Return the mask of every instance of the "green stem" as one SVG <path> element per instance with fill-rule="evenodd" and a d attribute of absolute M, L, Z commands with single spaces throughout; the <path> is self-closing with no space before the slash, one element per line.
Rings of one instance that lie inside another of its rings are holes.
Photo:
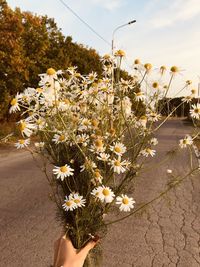
<path fill-rule="evenodd" d="M 194 172 L 198 169 L 198 167 L 193 170 L 192 170 L 182 178 L 177 181 L 171 186 L 167 188 L 167 189 L 162 192 L 157 196 L 151 200 L 142 205 L 138 208 L 132 212 L 125 216 L 116 220 L 112 221 L 107 223 L 106 225 L 110 225 L 121 221 L 128 218 L 129 217 L 137 213 L 141 210 L 145 208 L 156 201 L 157 200 L 159 199 L 168 192 L 170 191 L 177 186 L 181 184 L 181 182 Z"/>

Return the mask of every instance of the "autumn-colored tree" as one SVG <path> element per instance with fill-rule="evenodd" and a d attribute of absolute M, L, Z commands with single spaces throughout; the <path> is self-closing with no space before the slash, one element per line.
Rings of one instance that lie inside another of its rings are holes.
<path fill-rule="evenodd" d="M 0 120 L 7 114 L 8 108 L 8 104 L 10 97 L 28 86 L 33 87 L 37 85 L 38 81 L 38 74 L 45 72 L 47 68 L 52 67 L 56 69 L 66 69 L 67 67 L 76 65 L 82 74 L 87 74 L 92 71 L 95 71 L 101 74 L 102 68 L 99 55 L 97 53 L 94 49 L 90 49 L 72 41 L 72 37 L 65 37 L 55 23 L 54 19 L 43 16 L 34 15 L 30 12 L 23 12 L 17 7 L 14 11 L 10 8 L 5 0 L 0 0 L 0 85 Z"/>

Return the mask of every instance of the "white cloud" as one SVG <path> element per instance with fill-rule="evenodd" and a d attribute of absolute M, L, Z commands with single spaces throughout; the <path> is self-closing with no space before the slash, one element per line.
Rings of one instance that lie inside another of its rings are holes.
<path fill-rule="evenodd" d="M 165 2 L 165 5 L 161 8 L 160 9 L 153 13 L 153 17 L 151 20 L 151 24 L 155 27 L 159 28 L 173 25 L 177 22 L 190 20 L 191 19 L 199 14 L 200 14 L 200 1 L 198 0 L 181 0 L 171 1 L 172 0 Z"/>
<path fill-rule="evenodd" d="M 123 0 L 91 0 L 92 3 L 99 6 L 109 10 L 113 10 L 119 8 L 123 5 L 125 1 Z"/>

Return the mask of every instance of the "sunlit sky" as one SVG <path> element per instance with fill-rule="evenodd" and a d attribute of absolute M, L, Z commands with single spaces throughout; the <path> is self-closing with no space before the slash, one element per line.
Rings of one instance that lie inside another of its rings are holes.
<path fill-rule="evenodd" d="M 187 80 L 190 79 L 194 80 L 194 87 L 197 87 L 198 77 L 200 74 L 200 0 L 62 0 L 102 36 L 106 40 L 111 44 L 113 30 L 118 26 L 136 18 L 137 23 L 124 27 L 116 32 L 114 40 L 116 49 L 122 49 L 126 51 L 126 58 L 124 67 L 130 70 L 130 66 L 133 62 L 135 58 L 140 58 L 143 63 L 150 62 L 156 67 L 163 65 L 170 66 L 175 65 L 182 69 L 181 79 Z M 24 11 L 30 11 L 39 15 L 47 15 L 54 18 L 57 23 L 58 27 L 62 29 L 63 34 L 72 36 L 74 41 L 96 49 L 101 55 L 111 52 L 111 47 L 92 32 L 82 23 L 58 0 L 28 0 L 8 0 L 7 2 L 12 8 L 19 7 Z"/>

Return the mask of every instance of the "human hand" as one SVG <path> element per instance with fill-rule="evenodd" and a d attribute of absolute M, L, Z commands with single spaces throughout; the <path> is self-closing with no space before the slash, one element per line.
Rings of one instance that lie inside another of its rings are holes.
<path fill-rule="evenodd" d="M 64 236 L 60 238 L 54 243 L 54 267 L 82 267 L 89 251 L 96 245 L 98 241 L 96 239 L 88 242 L 84 247 L 80 250 L 75 249 L 69 237 Z"/>

